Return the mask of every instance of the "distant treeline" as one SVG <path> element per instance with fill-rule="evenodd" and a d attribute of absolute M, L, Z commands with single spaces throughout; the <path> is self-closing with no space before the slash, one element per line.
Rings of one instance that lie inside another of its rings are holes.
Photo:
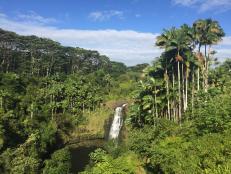
<path fill-rule="evenodd" d="M 107 73 L 117 75 L 125 72 L 127 67 L 122 63 L 110 61 L 108 57 L 100 54 L 96 51 L 87 50 L 80 48 L 62 46 L 61 44 L 52 40 L 46 38 L 42 38 L 35 36 L 21 36 L 15 33 L 7 31 L 0 29 L 0 72 L 12 72 L 29 75 L 46 77 L 53 75 L 57 73 L 69 74 L 78 73 L 90 73 L 100 69 Z"/>

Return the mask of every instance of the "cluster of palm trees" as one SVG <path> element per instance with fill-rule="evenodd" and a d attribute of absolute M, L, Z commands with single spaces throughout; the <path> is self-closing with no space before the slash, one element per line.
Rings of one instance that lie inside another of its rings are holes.
<path fill-rule="evenodd" d="M 168 30 L 164 30 L 162 34 L 157 37 L 156 46 L 160 47 L 163 51 L 162 55 L 153 63 L 153 66 L 148 67 L 145 71 L 147 76 L 146 81 L 141 83 L 141 90 L 136 97 L 135 105 L 136 109 L 136 116 L 132 117 L 136 123 L 142 124 L 146 122 L 153 122 L 152 118 L 163 117 L 180 123 L 182 119 L 182 114 L 188 109 L 190 104 L 192 111 L 194 106 L 195 94 L 201 91 L 208 92 L 208 87 L 209 69 L 215 52 L 210 48 L 219 42 L 225 34 L 218 22 L 211 19 L 206 19 L 204 20 L 200 19 L 193 23 L 192 27 L 185 24 L 178 28 L 174 27 Z"/>
<path fill-rule="evenodd" d="M 85 112 L 89 112 L 93 111 L 100 106 L 100 104 L 102 101 L 102 94 L 98 91 L 100 91 L 100 86 L 93 82 L 86 80 L 88 79 L 73 76 L 69 76 L 65 81 L 59 81 L 59 79 L 49 79 L 44 88 L 39 89 L 39 91 L 42 95 L 36 100 L 41 101 L 43 101 L 44 106 L 44 110 L 48 110 L 51 114 L 51 116 L 52 120 L 54 116 L 58 114 L 64 114 L 68 113 L 76 116 L 84 114 Z M 33 99 L 32 102 L 33 104 Z"/>

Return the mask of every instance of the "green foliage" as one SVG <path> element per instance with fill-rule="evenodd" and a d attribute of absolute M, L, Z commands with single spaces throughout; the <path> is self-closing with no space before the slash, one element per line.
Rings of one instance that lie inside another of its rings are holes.
<path fill-rule="evenodd" d="M 102 129 L 95 128 L 102 124 L 109 110 L 101 112 L 100 107 L 105 103 L 105 99 L 125 99 L 130 101 L 130 97 L 134 94 L 134 102 L 130 109 L 128 119 L 132 129 L 128 131 L 129 137 L 124 145 L 107 144 L 105 150 L 99 149 L 91 154 L 91 163 L 83 174 L 99 174 L 103 173 L 114 174 L 124 174 L 145 173 L 143 166 L 150 173 L 231 173 L 231 140 L 230 136 L 231 130 L 231 76 L 230 72 L 231 64 L 229 60 L 213 69 L 209 68 L 213 61 L 216 63 L 212 52 L 207 52 L 207 48 L 219 42 L 225 34 L 217 21 L 208 19 L 196 21 L 193 26 L 183 25 L 177 29 L 173 27 L 169 30 L 165 30 L 157 39 L 156 45 L 165 50 L 161 56 L 150 66 L 143 64 L 128 68 L 122 63 L 112 62 L 105 56 L 100 55 L 97 51 L 90 51 L 79 48 L 65 47 L 54 41 L 34 36 L 20 36 L 14 33 L 5 31 L 0 29 L 0 39 L 1 43 L 0 50 L 0 89 L 0 173 L 25 174 L 71 174 L 71 155 L 68 148 L 60 149 L 70 138 L 76 128 L 83 128 L 85 123 L 85 130 L 93 130 L 93 133 L 102 133 Z M 203 45 L 205 53 L 200 52 Z M 101 117 L 96 116 L 103 113 Z"/>
<path fill-rule="evenodd" d="M 218 91 L 210 90 L 206 93 L 199 96 L 198 100 L 203 102 L 198 102 L 197 101 L 194 112 L 192 117 L 191 115 L 189 121 L 186 121 L 180 125 L 178 125 L 173 122 L 162 119 L 156 120 L 155 125 L 151 126 L 147 125 L 141 128 L 133 128 L 129 140 L 129 148 L 142 156 L 142 157 L 146 162 L 146 169 L 152 173 L 160 173 L 158 172 L 167 173 L 231 173 L 231 158 L 230 133 L 231 129 L 230 124 L 231 108 L 230 103 L 231 99 L 229 87 L 222 94 L 217 87 Z M 191 112 L 188 113 L 190 116 Z"/>
<path fill-rule="evenodd" d="M 102 118 L 90 118 L 93 112 L 100 113 L 102 104 L 109 93 L 113 85 L 117 85 L 119 82 L 112 83 L 119 76 L 127 71 L 127 67 L 123 63 L 115 62 L 111 62 L 108 57 L 101 55 L 96 51 L 92 51 L 79 48 L 67 47 L 63 46 L 56 42 L 49 39 L 41 38 L 34 36 L 22 36 L 0 29 L 0 40 L 2 44 L 0 46 L 0 148 L 0 173 L 30 173 L 32 174 L 41 173 L 42 169 L 45 173 L 70 173 L 70 164 L 69 155 L 66 150 L 56 151 L 74 136 L 79 136 L 79 132 L 73 133 L 82 124 L 89 124 L 91 126 L 94 119 L 101 121 L 97 126 L 102 125 L 102 128 L 95 128 L 93 134 L 102 134 L 104 120 L 110 115 L 105 115 L 110 112 L 106 110 Z M 62 161 L 62 164 L 58 165 L 58 160 Z M 47 161 L 44 169 L 44 161 Z M 50 160 L 47 159 L 51 156 Z"/>
<path fill-rule="evenodd" d="M 81 173 L 84 174 L 103 174 L 101 173 L 110 174 L 132 174 L 136 173 L 138 166 L 139 168 L 139 163 L 137 159 L 137 157 L 134 153 L 130 152 L 125 153 L 120 156 L 116 158 L 114 158 L 101 149 L 97 149 L 95 152 L 90 155 L 93 162 L 93 167 L 89 169 L 84 172 Z"/>
<path fill-rule="evenodd" d="M 198 107 L 195 111 L 194 115 L 195 119 L 195 124 L 198 128 L 200 134 L 205 133 L 212 133 L 223 132 L 231 129 L 231 98 L 230 93 L 224 93 L 226 94 L 217 95 L 214 97 L 209 98 L 207 95 L 206 98 L 203 103 L 201 103 L 196 107 Z"/>
<path fill-rule="evenodd" d="M 138 72 L 142 73 L 145 68 L 149 66 L 149 64 L 145 63 L 141 64 L 136 64 L 138 65 L 128 67 L 128 71 L 129 70 L 133 72 Z"/>
<path fill-rule="evenodd" d="M 141 127 L 145 124 L 154 124 L 154 118 L 165 118 L 180 123 L 187 117 L 184 117 L 185 112 L 191 109 L 191 113 L 193 113 L 197 95 L 203 90 L 206 94 L 209 90 L 209 86 L 222 85 L 223 83 L 219 84 L 218 80 L 211 80 L 212 76 L 219 76 L 215 72 L 211 77 L 210 67 L 215 61 L 214 57 L 214 52 L 209 51 L 212 45 L 214 45 L 221 41 L 224 36 L 224 32 L 218 22 L 211 19 L 207 19 L 203 20 L 198 20 L 191 26 L 184 24 L 178 28 L 173 27 L 168 30 L 165 29 L 156 39 L 156 45 L 164 50 L 160 57 L 155 60 L 152 66 L 147 67 L 144 71 L 146 76 L 141 82 L 134 99 L 134 104 L 133 111 L 131 114 L 131 123 L 137 127 Z M 204 53 L 201 52 L 201 46 L 204 45 Z"/>
<path fill-rule="evenodd" d="M 5 131 L 4 130 L 2 125 L 0 123 L 0 152 L 2 147 L 3 147 L 5 139 L 4 134 Z"/>
<path fill-rule="evenodd" d="M 39 173 L 40 165 L 41 165 L 41 161 L 39 158 L 39 153 L 36 148 L 36 147 L 39 143 L 39 137 L 38 133 L 34 133 L 29 136 L 25 143 L 21 144 L 18 148 L 14 149 L 8 149 L 2 153 L 0 157 L 3 162 L 1 167 L 2 169 L 2 173 L 10 173 L 17 174 L 15 173 L 22 174 L 34 174 Z"/>
<path fill-rule="evenodd" d="M 101 55 L 96 51 L 85 50 L 81 48 L 67 47 L 62 46 L 61 44 L 46 38 L 41 38 L 34 36 L 21 36 L 11 32 L 0 29 L 0 39 L 1 43 L 0 50 L 0 60 L 2 63 L 0 67 L 0 72 L 14 72 L 18 74 L 23 74 L 29 76 L 40 76 L 46 77 L 54 75 L 58 73 L 63 74 L 72 74 L 77 73 L 88 74 L 101 69 L 108 73 L 112 73 L 113 76 L 117 76 L 126 71 L 126 67 L 123 63 L 111 62 L 108 57 Z"/>
<path fill-rule="evenodd" d="M 231 159 L 230 152 L 230 137 L 226 134 L 212 134 L 208 135 L 194 139 L 186 140 L 185 141 L 184 137 L 179 137 L 171 136 L 166 138 L 158 144 L 151 147 L 150 165 L 162 172 L 167 173 L 205 173 L 209 170 L 216 170 L 217 167 L 223 167 L 228 165 L 229 168 L 231 167 L 228 164 Z"/>
<path fill-rule="evenodd" d="M 55 151 L 51 156 L 51 159 L 45 161 L 45 168 L 43 170 L 43 174 L 70 174 L 71 165 L 70 160 L 70 153 L 69 149 L 66 148 Z"/>

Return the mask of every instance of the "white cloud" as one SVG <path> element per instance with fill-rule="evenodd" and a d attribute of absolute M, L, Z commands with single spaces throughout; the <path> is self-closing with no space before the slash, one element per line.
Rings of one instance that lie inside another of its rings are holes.
<path fill-rule="evenodd" d="M 150 63 L 153 59 L 161 54 L 161 50 L 154 46 L 156 37 L 158 33 L 155 34 L 151 33 L 145 33 L 129 30 L 114 30 L 110 29 L 106 30 L 90 30 L 68 29 L 62 29 L 48 25 L 29 24 L 25 21 L 15 21 L 0 13 L 0 28 L 15 32 L 19 34 L 26 35 L 36 35 L 42 37 L 50 38 L 63 44 L 63 45 L 70 46 L 79 47 L 87 49 L 96 50 L 103 54 L 109 56 L 112 60 L 119 61 L 123 62 L 128 65 L 134 65 L 138 63 Z M 221 57 L 221 59 L 228 57 L 231 57 L 231 37 L 225 37 L 221 43 L 215 47 L 218 52 L 217 56 Z"/>
<path fill-rule="evenodd" d="M 220 45 L 225 46 L 231 46 L 231 36 L 227 36 L 223 38 L 221 43 L 220 44 Z"/>
<path fill-rule="evenodd" d="M 134 65 L 138 63 L 143 63 L 145 62 L 150 63 L 155 57 L 160 55 L 160 50 L 156 47 L 154 45 L 157 34 L 149 33 L 143 33 L 130 30 L 121 30 L 123 31 L 109 29 L 107 30 L 90 30 L 68 29 L 61 29 L 56 27 L 34 24 L 29 24 L 25 21 L 21 21 L 13 20 L 5 16 L 0 16 L 0 27 L 7 30 L 15 32 L 22 35 L 36 35 L 42 37 L 50 38 L 63 44 L 67 46 L 81 47 L 87 49 L 96 50 L 103 54 L 109 56 L 112 60 L 119 61 L 123 62 L 128 65 Z"/>
<path fill-rule="evenodd" d="M 57 22 L 57 20 L 53 18 L 47 18 L 39 15 L 35 12 L 33 11 L 29 11 L 26 13 L 17 13 L 16 19 L 23 22 L 27 23 L 31 23 L 42 24 L 42 25 L 44 24 L 48 24 Z"/>
<path fill-rule="evenodd" d="M 108 11 L 98 11 L 92 12 L 89 14 L 89 18 L 95 21 L 105 21 L 109 20 L 114 17 L 116 18 L 123 19 L 124 17 L 124 13 L 122 11 L 114 10 L 110 10 Z"/>
<path fill-rule="evenodd" d="M 181 5 L 189 7 L 196 7 L 200 13 L 201 12 L 202 12 L 214 10 L 217 12 L 230 10 L 231 8 L 231 0 L 172 0 L 173 3 L 177 5 Z"/>
<path fill-rule="evenodd" d="M 8 16 L 2 13 L 0 13 L 0 18 L 6 18 Z"/>
<path fill-rule="evenodd" d="M 190 6 L 198 2 L 198 0 L 173 0 L 173 3 L 176 4 L 182 5 L 185 6 Z"/>
<path fill-rule="evenodd" d="M 214 46 L 213 47 L 214 50 L 217 51 L 217 55 L 216 53 L 215 57 L 219 58 L 220 61 L 222 61 L 226 59 L 227 58 L 231 58 L 231 36 L 228 36 L 224 37 L 222 41 L 218 45 Z"/>

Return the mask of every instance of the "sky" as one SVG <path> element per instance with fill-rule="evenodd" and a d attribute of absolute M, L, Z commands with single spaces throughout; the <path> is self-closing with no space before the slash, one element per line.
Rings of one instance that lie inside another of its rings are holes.
<path fill-rule="evenodd" d="M 149 63 L 161 54 L 161 50 L 155 46 L 156 37 L 165 29 L 173 27 L 178 27 L 185 23 L 191 25 L 197 19 L 211 18 L 219 21 L 226 34 L 221 43 L 213 48 L 217 51 L 217 57 L 221 61 L 228 57 L 231 57 L 231 0 L 48 0 L 0 0 L 0 28 L 18 33 L 22 35 L 35 35 L 52 39 L 59 42 L 65 46 L 79 47 L 92 50 L 96 50 L 105 55 L 109 56 L 111 60 L 123 62 L 127 65 L 134 65 L 140 63 Z"/>

